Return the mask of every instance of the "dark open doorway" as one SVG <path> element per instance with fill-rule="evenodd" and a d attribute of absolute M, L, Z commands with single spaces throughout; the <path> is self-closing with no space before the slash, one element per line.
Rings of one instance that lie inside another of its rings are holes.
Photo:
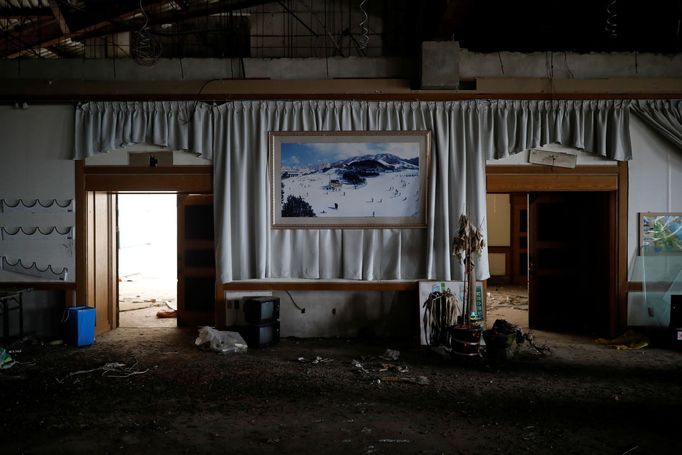
<path fill-rule="evenodd" d="M 611 221 L 609 208 L 612 195 L 606 192 L 554 192 L 554 193 L 529 193 L 529 246 L 528 250 L 529 264 L 529 327 L 535 329 L 595 335 L 608 333 L 610 283 L 613 272 L 609 258 Z"/>
<path fill-rule="evenodd" d="M 489 195 L 488 206 L 491 276 L 488 288 L 489 314 L 490 323 L 499 318 L 524 328 L 593 335 L 606 333 L 608 325 L 609 295 L 612 271 L 609 259 L 612 194 L 608 192 L 532 192 Z"/>
<path fill-rule="evenodd" d="M 625 162 L 617 165 L 579 166 L 574 169 L 559 169 L 541 166 L 486 166 L 488 196 L 505 196 L 509 202 L 506 229 L 510 240 L 517 238 L 516 247 L 511 240 L 504 245 L 491 243 L 489 247 L 489 258 L 497 253 L 497 275 L 493 270 L 494 260 L 491 261 L 491 279 L 488 283 L 488 321 L 491 325 L 497 317 L 509 315 L 510 309 L 521 309 L 524 296 L 504 287 L 528 278 L 528 294 L 527 328 L 583 334 L 614 336 L 625 328 L 625 303 L 627 276 L 627 166 Z M 527 233 L 523 233 L 524 224 L 520 218 L 516 220 L 517 234 L 513 233 L 511 226 L 512 213 L 527 215 L 526 223 Z M 525 269 L 520 266 L 515 273 L 512 266 L 520 265 L 524 259 L 528 261 Z M 538 232 L 541 240 L 531 246 L 532 238 Z M 512 211 L 511 202 L 517 196 L 520 202 Z M 502 314 L 495 311 L 495 303 L 501 304 Z M 501 284 L 503 292 L 496 296 L 495 292 Z M 518 325 L 524 326 L 522 319 L 517 318 Z M 490 235 L 490 214 L 489 210 L 488 230 Z M 519 317 L 521 312 L 511 313 Z M 528 251 L 523 253 L 524 244 Z"/>

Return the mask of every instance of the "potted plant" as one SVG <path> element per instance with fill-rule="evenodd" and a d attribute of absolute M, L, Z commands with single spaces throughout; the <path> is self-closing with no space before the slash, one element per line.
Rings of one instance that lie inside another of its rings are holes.
<path fill-rule="evenodd" d="M 470 222 L 469 217 L 465 214 L 461 214 L 459 222 L 459 228 L 452 245 L 452 254 L 462 261 L 464 266 L 464 288 L 461 319 L 458 324 L 451 328 L 451 345 L 453 354 L 469 356 L 478 356 L 479 352 L 481 332 L 481 327 L 471 322 L 471 311 L 475 306 L 476 298 L 475 259 L 479 257 L 485 246 L 485 241 L 479 229 Z"/>

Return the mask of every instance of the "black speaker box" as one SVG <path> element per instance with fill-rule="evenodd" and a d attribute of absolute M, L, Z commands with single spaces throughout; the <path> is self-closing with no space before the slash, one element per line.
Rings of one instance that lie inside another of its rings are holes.
<path fill-rule="evenodd" d="M 237 331 L 245 340 L 249 348 L 259 348 L 271 346 L 278 343 L 280 338 L 280 324 L 278 320 L 266 323 L 231 327 L 230 330 Z"/>
<path fill-rule="evenodd" d="M 278 320 L 280 311 L 280 301 L 279 297 L 265 296 L 259 296 L 255 297 L 246 297 L 242 299 L 243 303 L 244 319 L 248 324 L 262 324 Z"/>

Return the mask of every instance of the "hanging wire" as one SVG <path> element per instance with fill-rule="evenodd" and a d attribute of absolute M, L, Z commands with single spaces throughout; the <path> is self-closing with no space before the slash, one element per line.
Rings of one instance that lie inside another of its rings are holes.
<path fill-rule="evenodd" d="M 367 0 L 362 0 L 359 7 L 362 14 L 363 18 L 360 23 L 361 34 L 358 40 L 359 45 L 359 49 L 364 50 L 366 49 L 369 43 L 369 37 L 368 18 L 369 18 L 364 6 Z"/>
<path fill-rule="evenodd" d="M 616 10 L 617 0 L 612 0 L 608 5 L 606 9 L 607 16 L 606 21 L 605 30 L 609 37 L 614 39 L 618 37 L 617 28 L 618 30 L 618 25 L 616 20 L 618 16 Z"/>
<path fill-rule="evenodd" d="M 564 55 L 564 62 L 568 75 L 569 79 L 573 79 L 574 78 L 574 74 L 573 73 L 569 66 L 567 59 L 567 54 L 564 50 L 563 57 Z"/>
<path fill-rule="evenodd" d="M 142 4 L 142 0 L 139 1 L 140 9 L 145 19 L 145 23 L 139 30 L 132 33 L 131 38 L 132 39 L 130 52 L 135 62 L 140 65 L 145 66 L 153 66 L 159 59 L 162 52 L 162 47 L 160 41 L 153 35 L 148 27 L 149 18 Z"/>

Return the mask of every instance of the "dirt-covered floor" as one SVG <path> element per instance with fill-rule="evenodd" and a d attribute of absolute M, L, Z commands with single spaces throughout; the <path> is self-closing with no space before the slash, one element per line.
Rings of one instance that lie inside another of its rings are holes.
<path fill-rule="evenodd" d="M 448 360 L 410 340 L 285 339 L 277 346 L 227 356 L 195 348 L 196 331 L 173 328 L 121 328 L 98 337 L 94 346 L 81 348 L 26 343 L 13 346 L 15 359 L 22 362 L 0 372 L 0 453 L 69 453 L 240 453 L 473 454 L 477 453 L 656 454 L 682 454 L 682 439 L 679 434 L 682 411 L 682 352 L 664 349 L 618 350 L 585 339 L 536 333 L 536 342 L 550 346 L 551 352 L 542 356 L 523 344 L 514 358 L 494 368 L 481 361 L 468 362 Z M 388 348 L 400 351 L 399 360 L 381 359 Z M 126 364 L 106 373 L 102 367 L 111 363 Z"/>

